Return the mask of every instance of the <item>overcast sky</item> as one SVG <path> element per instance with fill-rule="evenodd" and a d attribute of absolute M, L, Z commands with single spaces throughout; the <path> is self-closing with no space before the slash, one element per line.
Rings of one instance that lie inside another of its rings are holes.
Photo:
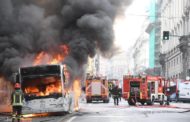
<path fill-rule="evenodd" d="M 134 0 L 130 7 L 127 8 L 124 16 L 121 17 L 121 16 L 117 18 L 114 25 L 115 37 L 115 44 L 125 51 L 126 51 L 133 45 L 140 34 L 141 32 L 141 28 L 147 16 L 143 16 L 148 14 L 147 12 L 149 7 L 148 6 L 150 2 L 149 1 L 151 0 Z"/>

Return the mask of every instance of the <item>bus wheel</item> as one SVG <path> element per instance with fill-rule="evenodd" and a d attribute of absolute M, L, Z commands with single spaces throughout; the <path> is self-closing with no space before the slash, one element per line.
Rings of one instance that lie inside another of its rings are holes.
<path fill-rule="evenodd" d="M 142 106 L 143 104 L 144 106 L 145 102 L 140 102 Z"/>

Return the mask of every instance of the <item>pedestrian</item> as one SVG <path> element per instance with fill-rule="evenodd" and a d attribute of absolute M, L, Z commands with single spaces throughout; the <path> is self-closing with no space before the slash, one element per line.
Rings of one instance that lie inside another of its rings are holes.
<path fill-rule="evenodd" d="M 12 106 L 13 110 L 12 117 L 12 122 L 17 119 L 17 122 L 20 122 L 21 115 L 22 113 L 22 109 L 24 97 L 24 95 L 21 89 L 21 87 L 19 83 L 15 83 L 15 89 L 13 93 L 12 94 L 12 100 L 11 98 L 12 102 Z"/>
<path fill-rule="evenodd" d="M 112 90 L 112 94 L 114 101 L 114 105 L 119 105 L 119 91 L 120 93 L 118 86 L 115 86 Z"/>

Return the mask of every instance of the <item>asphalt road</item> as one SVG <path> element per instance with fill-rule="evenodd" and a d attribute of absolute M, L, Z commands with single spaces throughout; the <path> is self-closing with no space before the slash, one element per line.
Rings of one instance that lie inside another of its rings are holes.
<path fill-rule="evenodd" d="M 93 103 L 89 104 L 83 103 L 80 104 L 80 111 L 66 120 L 65 119 L 60 122 L 190 122 L 190 112 L 188 108 L 184 108 L 177 107 L 173 105 L 167 106 L 161 106 L 158 104 L 156 104 L 152 106 L 140 106 L 142 105 L 134 106 L 128 106 L 127 102 L 122 100 L 122 101 L 119 106 L 114 106 L 112 100 L 109 104 L 101 103 Z"/>
<path fill-rule="evenodd" d="M 158 104 L 156 104 L 152 106 L 141 106 L 140 104 L 136 106 L 128 106 L 127 102 L 123 100 L 120 102 L 119 106 L 115 106 L 113 105 L 113 101 L 111 99 L 110 103 L 106 104 L 107 103 L 96 102 L 88 104 L 84 101 L 80 101 L 80 109 L 78 112 L 74 112 L 71 114 L 60 113 L 50 116 L 31 118 L 30 117 L 23 119 L 23 122 L 190 122 L 190 103 L 188 104 L 178 103 L 174 103 L 169 106 L 161 106 Z M 11 118 L 8 116 L 3 115 L 2 117 L 0 114 L 0 122 L 11 122 Z M 181 106 L 183 107 L 178 107 Z"/>

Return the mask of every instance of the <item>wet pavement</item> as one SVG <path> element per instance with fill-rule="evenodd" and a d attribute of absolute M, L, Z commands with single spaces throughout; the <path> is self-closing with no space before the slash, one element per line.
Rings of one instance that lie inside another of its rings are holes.
<path fill-rule="evenodd" d="M 78 112 L 74 112 L 70 114 L 69 113 L 65 114 L 56 114 L 49 116 L 40 116 L 33 118 L 29 117 L 25 118 L 22 118 L 22 122 L 90 122 L 124 122 L 128 121 L 133 122 L 145 122 L 149 121 L 154 122 L 160 121 L 158 122 L 189 122 L 190 120 L 190 103 L 172 103 L 168 106 L 164 105 L 165 106 L 161 106 L 158 104 L 154 104 L 156 105 L 149 106 L 137 104 L 137 106 L 129 106 L 127 102 L 122 99 L 122 100 L 118 106 L 113 105 L 113 100 L 111 100 L 108 104 L 100 102 L 96 102 L 87 104 L 85 101 L 81 101 L 80 104 L 80 109 Z M 11 122 L 11 118 L 10 113 L 2 113 L 1 111 L 0 116 L 0 122 Z"/>
<path fill-rule="evenodd" d="M 190 120 L 190 104 L 178 103 L 171 103 L 170 106 L 161 106 L 157 104 L 150 106 L 142 106 L 139 104 L 136 106 L 128 106 L 127 101 L 122 100 L 119 106 L 114 106 L 112 101 L 108 104 L 102 103 L 96 103 L 98 102 L 88 104 L 84 103 L 81 103 L 81 107 L 79 112 L 77 114 L 66 120 L 66 122 L 116 122 L 127 122 L 125 121 L 134 122 L 180 122 L 189 122 Z M 65 122 L 65 120 L 61 121 Z"/>

